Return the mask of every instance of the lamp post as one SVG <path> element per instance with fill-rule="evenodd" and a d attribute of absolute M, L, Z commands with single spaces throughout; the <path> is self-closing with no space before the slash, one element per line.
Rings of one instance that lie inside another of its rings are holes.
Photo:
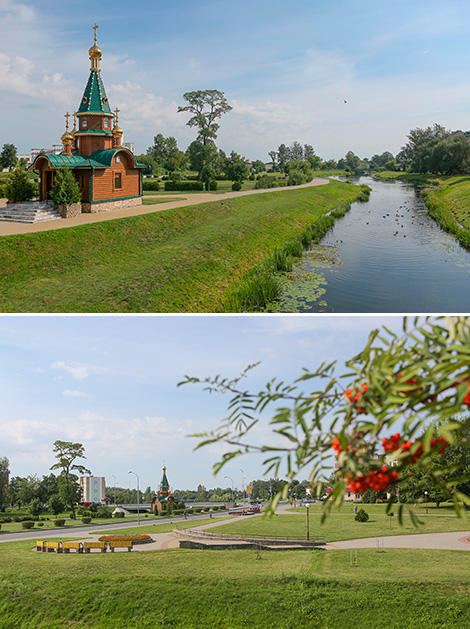
<path fill-rule="evenodd" d="M 428 492 L 426 491 L 424 492 L 426 499 L 426 514 L 428 514 Z"/>
<path fill-rule="evenodd" d="M 137 507 L 138 523 L 138 527 L 140 524 L 140 494 L 139 483 L 139 479 L 138 475 L 134 472 L 132 471 L 127 472 L 130 474 L 134 474 L 136 476 L 137 480 Z"/>
<path fill-rule="evenodd" d="M 114 506 L 116 506 L 116 476 L 114 475 L 112 475 L 114 480 Z"/>
<path fill-rule="evenodd" d="M 306 503 L 307 515 L 307 541 L 309 541 L 309 513 L 310 503 Z"/>
<path fill-rule="evenodd" d="M 241 468 L 240 470 L 242 474 L 242 497 L 244 503 L 245 501 L 245 493 L 244 476 L 244 472 Z"/>
<path fill-rule="evenodd" d="M 234 486 L 233 479 L 231 477 L 225 476 L 223 477 L 231 480 L 232 486 L 232 492 L 231 496 L 232 508 L 234 505 L 233 495 L 234 491 Z"/>

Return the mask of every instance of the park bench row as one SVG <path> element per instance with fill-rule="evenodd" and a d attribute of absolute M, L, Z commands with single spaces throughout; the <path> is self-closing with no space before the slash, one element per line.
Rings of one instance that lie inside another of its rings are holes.
<path fill-rule="evenodd" d="M 127 548 L 130 553 L 133 547 L 133 542 L 131 541 L 90 542 L 55 542 L 36 540 L 36 550 L 39 552 L 47 552 L 68 553 L 72 550 L 78 553 L 90 553 L 92 549 L 97 549 L 102 552 L 106 552 L 108 548 L 112 553 L 117 548 Z"/>

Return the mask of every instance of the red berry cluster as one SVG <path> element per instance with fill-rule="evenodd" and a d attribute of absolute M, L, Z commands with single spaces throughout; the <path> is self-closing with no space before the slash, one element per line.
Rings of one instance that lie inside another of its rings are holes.
<path fill-rule="evenodd" d="M 352 405 L 356 405 L 360 401 L 364 394 L 368 392 L 369 388 L 367 384 L 363 383 L 360 389 L 346 389 L 345 394 L 346 398 L 350 401 Z M 355 408 L 358 413 L 364 412 L 365 408 L 364 406 L 356 406 Z"/>
<path fill-rule="evenodd" d="M 393 452 L 399 450 L 405 453 L 409 451 L 414 443 L 420 441 L 416 439 L 413 443 L 409 441 L 401 441 L 401 437 L 399 433 L 397 433 L 388 438 L 384 437 L 382 438 L 383 448 L 385 453 Z M 440 453 L 444 452 L 444 451 L 448 445 L 446 438 L 442 436 L 431 440 L 431 449 L 435 448 Z M 412 464 L 415 463 L 420 459 L 424 452 L 422 443 L 420 443 L 408 462 Z M 438 449 L 437 446 L 441 446 Z"/>
<path fill-rule="evenodd" d="M 389 471 L 388 466 L 383 466 L 376 470 L 372 470 L 367 474 L 362 474 L 355 478 L 350 475 L 347 478 L 350 487 L 354 493 L 362 493 L 368 489 L 379 492 L 384 491 L 388 486 L 396 481 L 398 475 L 396 471 Z"/>
<path fill-rule="evenodd" d="M 332 449 L 334 449 L 339 455 L 342 451 L 342 447 L 341 447 L 339 438 L 335 437 L 332 441 Z"/>

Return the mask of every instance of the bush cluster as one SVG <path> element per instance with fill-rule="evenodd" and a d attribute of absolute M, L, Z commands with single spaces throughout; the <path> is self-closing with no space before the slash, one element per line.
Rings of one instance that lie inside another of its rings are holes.
<path fill-rule="evenodd" d="M 60 527 L 66 526 L 65 525 L 65 519 L 61 518 L 57 518 L 59 519 L 55 519 L 54 522 L 55 526 Z"/>
<path fill-rule="evenodd" d="M 31 520 L 23 520 L 22 524 L 22 528 L 25 529 L 30 529 L 34 527 L 35 523 L 35 521 Z"/>
<path fill-rule="evenodd" d="M 355 520 L 359 522 L 365 522 L 369 520 L 369 514 L 363 509 L 359 509 L 355 517 Z"/>
<path fill-rule="evenodd" d="M 125 516 L 124 512 L 118 512 L 114 513 L 114 518 L 124 518 Z"/>
<path fill-rule="evenodd" d="M 203 182 L 199 181 L 165 181 L 165 191 L 203 191 L 204 187 Z M 211 185 L 211 190 L 215 189 Z"/>
<path fill-rule="evenodd" d="M 148 180 L 148 179 L 143 181 L 143 190 L 146 191 L 159 191 L 160 189 L 160 184 L 158 181 L 154 180 Z"/>

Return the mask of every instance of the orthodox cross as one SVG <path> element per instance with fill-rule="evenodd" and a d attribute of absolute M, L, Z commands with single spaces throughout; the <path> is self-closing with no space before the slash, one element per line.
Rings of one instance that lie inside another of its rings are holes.
<path fill-rule="evenodd" d="M 68 132 L 69 128 L 69 119 L 70 115 L 68 111 L 64 116 L 66 119 L 66 129 Z"/>
<path fill-rule="evenodd" d="M 115 111 L 116 117 L 116 125 L 118 122 L 118 113 L 121 111 L 116 107 Z"/>
<path fill-rule="evenodd" d="M 95 44 L 97 41 L 97 34 L 96 32 L 99 27 L 95 22 L 94 28 L 93 26 L 94 34 Z"/>

